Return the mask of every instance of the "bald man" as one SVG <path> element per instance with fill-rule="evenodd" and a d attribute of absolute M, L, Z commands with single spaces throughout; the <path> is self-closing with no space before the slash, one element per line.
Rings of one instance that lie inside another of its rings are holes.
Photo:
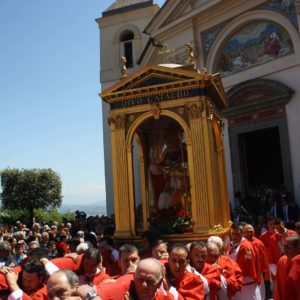
<path fill-rule="evenodd" d="M 232 260 L 229 256 L 221 255 L 221 250 L 219 250 L 223 248 L 222 239 L 221 242 L 218 239 L 218 244 L 214 243 L 212 238 L 207 245 L 207 262 L 217 267 L 221 274 L 221 279 L 222 283 L 221 288 L 218 292 L 218 300 L 228 299 L 230 300 L 234 298 L 235 293 L 241 290 L 242 285 L 243 281 L 242 276 L 242 272 L 240 268 L 236 262 Z M 226 285 L 224 284 L 224 280 L 226 281 Z"/>
<path fill-rule="evenodd" d="M 124 299 L 131 299 L 130 296 L 134 299 L 141 300 L 175 300 L 174 296 L 163 288 L 164 273 L 163 268 L 159 261 L 153 258 L 146 258 L 148 259 L 141 260 L 137 267 L 134 277 L 134 281 L 130 288 L 129 293 Z"/>
<path fill-rule="evenodd" d="M 60 270 L 53 274 L 49 279 L 47 283 L 48 294 L 48 298 L 51 300 L 62 299 L 69 297 L 75 296 L 76 294 L 76 289 L 79 285 L 79 281 L 78 277 L 74 272 L 67 270 Z"/>
<path fill-rule="evenodd" d="M 257 275 L 258 273 L 259 286 L 262 299 L 265 299 L 265 293 L 264 274 L 268 273 L 269 271 L 269 265 L 267 251 L 262 241 L 255 237 L 255 232 L 253 226 L 249 224 L 247 224 L 243 226 L 243 233 L 245 238 L 252 244 L 255 254 L 255 264 Z"/>
<path fill-rule="evenodd" d="M 229 253 L 230 257 L 237 262 L 242 271 L 243 277 L 243 285 L 241 291 L 237 292 L 235 296 L 235 300 L 242 300 L 246 299 L 261 300 L 261 296 L 258 283 L 259 283 L 258 275 L 256 271 L 256 267 L 255 262 L 256 262 L 255 253 L 252 243 L 243 237 L 243 226 L 239 223 L 234 222 L 231 226 L 230 229 L 231 243 Z"/>

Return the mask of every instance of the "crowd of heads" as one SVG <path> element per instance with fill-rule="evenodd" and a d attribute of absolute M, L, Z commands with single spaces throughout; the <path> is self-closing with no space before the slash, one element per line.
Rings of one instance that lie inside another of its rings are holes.
<path fill-rule="evenodd" d="M 31 229 L 19 221 L 13 226 L 2 226 L 0 233 L 0 266 L 3 273 L 14 283 L 12 268 L 19 265 L 22 269 L 22 276 L 18 281 L 23 291 L 29 294 L 35 291 L 43 285 L 47 284 L 49 299 L 60 299 L 72 295 L 80 285 L 80 279 L 77 274 L 69 270 L 61 270 L 56 272 L 50 277 L 46 274 L 45 263 L 55 258 L 83 254 L 78 272 L 88 280 L 95 277 L 100 270 L 112 276 L 120 276 L 134 272 L 134 289 L 138 299 L 152 299 L 155 292 L 166 280 L 181 281 L 189 266 L 200 272 L 206 264 L 217 265 L 219 257 L 228 252 L 229 246 L 239 243 L 243 239 L 251 241 L 265 231 L 269 231 L 273 233 L 284 234 L 288 225 L 296 228 L 296 233 L 290 235 L 284 240 L 283 249 L 288 258 L 292 258 L 300 253 L 300 222 L 294 219 L 287 223 L 282 219 L 273 217 L 274 203 L 265 197 L 266 203 L 273 204 L 266 211 L 266 222 L 259 221 L 254 223 L 253 213 L 247 221 L 242 218 L 232 224 L 230 230 L 230 234 L 226 237 L 211 236 L 207 241 L 196 241 L 186 244 L 170 243 L 160 237 L 157 233 L 150 231 L 143 232 L 140 237 L 140 243 L 115 245 L 113 236 L 114 232 L 113 220 L 106 217 L 87 218 L 83 212 L 77 212 L 75 222 L 67 222 L 63 223 L 53 222 L 49 224 L 34 223 Z M 238 199 L 238 209 L 246 211 L 248 208 L 246 203 Z M 166 262 L 167 269 L 163 267 L 162 261 Z M 264 203 L 262 197 L 260 205 Z M 84 286 L 82 293 L 86 292 Z"/>
<path fill-rule="evenodd" d="M 291 194 L 285 187 L 277 188 L 259 187 L 251 190 L 247 196 L 243 195 L 239 191 L 235 193 L 234 200 L 231 206 L 231 210 L 232 220 L 238 222 L 244 222 L 253 225 L 261 233 L 267 230 L 267 224 L 269 220 L 278 219 L 282 220 L 287 228 L 295 230 L 296 227 L 300 228 L 300 223 L 299 212 L 297 203 L 294 200 Z M 257 236 L 259 232 L 255 232 Z"/>

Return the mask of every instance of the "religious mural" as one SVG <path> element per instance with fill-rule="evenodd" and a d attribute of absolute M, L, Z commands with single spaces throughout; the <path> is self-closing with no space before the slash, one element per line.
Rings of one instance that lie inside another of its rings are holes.
<path fill-rule="evenodd" d="M 294 25 L 297 26 L 297 16 L 295 4 L 295 0 L 273 0 L 263 4 L 260 8 L 265 8 L 273 10 L 278 12 L 284 15 L 289 18 Z"/>
<path fill-rule="evenodd" d="M 244 27 L 233 35 L 226 43 L 222 51 L 218 62 L 216 66 L 216 71 L 220 72 L 221 76 L 224 77 L 265 63 L 294 53 L 292 42 L 287 31 L 277 24 L 269 22 L 256 22 Z"/>
<path fill-rule="evenodd" d="M 253 10 L 261 9 L 266 10 L 271 10 L 279 13 L 290 20 L 294 25 L 296 27 L 298 27 L 297 15 L 295 3 L 295 0 L 271 0 L 266 2 L 259 6 L 254 8 Z M 212 46 L 226 25 L 232 21 L 232 19 L 230 19 L 213 27 L 201 33 L 201 37 L 203 48 L 204 59 L 206 63 L 206 61 Z"/>

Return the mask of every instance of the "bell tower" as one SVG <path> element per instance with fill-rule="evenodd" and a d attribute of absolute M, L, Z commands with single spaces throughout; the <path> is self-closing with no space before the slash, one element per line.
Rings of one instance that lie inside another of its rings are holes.
<path fill-rule="evenodd" d="M 153 1 L 141 0 L 116 0 L 102 13 L 102 17 L 96 19 L 100 32 L 100 75 L 101 89 L 103 90 L 117 82 L 120 78 L 120 68 L 121 64 L 120 60 L 123 55 L 126 59 L 126 65 L 129 75 L 141 68 L 136 64 L 150 37 L 142 32 L 145 28 L 159 9 L 158 5 L 153 4 Z M 104 143 L 105 165 L 106 191 L 107 214 L 110 216 L 114 211 L 113 198 L 114 200 L 112 169 L 111 142 L 110 129 L 107 121 L 109 116 L 109 107 L 106 102 L 102 102 L 103 135 Z"/>

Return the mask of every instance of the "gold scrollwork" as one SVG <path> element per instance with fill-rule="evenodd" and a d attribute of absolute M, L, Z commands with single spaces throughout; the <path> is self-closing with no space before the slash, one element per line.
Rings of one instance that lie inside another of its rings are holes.
<path fill-rule="evenodd" d="M 184 115 L 185 111 L 186 110 L 182 107 L 179 107 L 177 111 L 179 113 L 177 114 Z"/>
<path fill-rule="evenodd" d="M 126 68 L 127 61 L 125 57 L 123 56 L 122 56 L 120 61 L 121 65 L 121 76 L 122 74 L 121 79 L 128 77 L 127 76 L 127 66 Z"/>
<path fill-rule="evenodd" d="M 224 136 L 225 122 L 223 120 L 219 120 L 218 123 L 220 130 L 220 131 L 222 135 L 223 136 Z"/>
<path fill-rule="evenodd" d="M 151 111 L 153 115 L 154 119 L 156 119 L 156 120 L 160 118 L 160 115 L 161 111 L 158 103 L 153 103 L 151 106 Z"/>
<path fill-rule="evenodd" d="M 215 111 L 214 107 L 210 101 L 207 101 L 206 103 L 207 119 L 211 121 L 214 119 Z"/>
<path fill-rule="evenodd" d="M 204 107 L 204 106 L 202 102 L 198 103 L 194 103 L 190 105 L 187 108 L 188 113 L 189 111 L 189 115 L 190 119 L 194 119 L 202 117 L 201 116 L 202 111 L 203 113 Z"/>
<path fill-rule="evenodd" d="M 124 129 L 125 127 L 125 115 L 115 115 L 117 116 L 110 117 L 108 120 L 110 126 L 112 126 L 113 125 L 115 129 L 120 130 L 120 129 Z"/>
<path fill-rule="evenodd" d="M 212 226 L 209 230 L 211 233 L 218 233 L 222 232 L 224 228 L 223 227 L 221 224 L 216 225 Z"/>
<path fill-rule="evenodd" d="M 130 114 L 128 118 L 129 122 L 133 122 L 135 119 L 135 115 L 134 114 Z"/>
<path fill-rule="evenodd" d="M 195 60 L 194 46 L 190 43 L 189 44 L 188 42 L 187 47 L 189 53 L 188 58 L 188 62 L 193 65 L 193 68 L 196 69 L 197 69 L 196 63 Z"/>

